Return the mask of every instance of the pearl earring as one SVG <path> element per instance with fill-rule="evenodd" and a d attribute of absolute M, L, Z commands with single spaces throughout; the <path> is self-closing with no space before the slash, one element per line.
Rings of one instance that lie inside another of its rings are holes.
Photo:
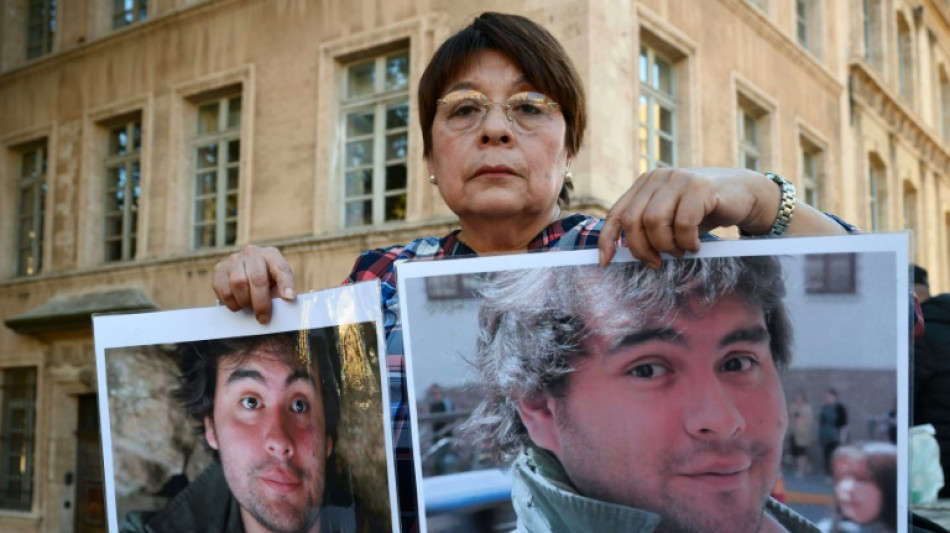
<path fill-rule="evenodd" d="M 428 178 L 428 180 L 431 184 L 435 185 L 437 184 L 437 180 L 435 175 L 434 174 L 430 174 Z"/>
<path fill-rule="evenodd" d="M 566 185 L 572 185 L 573 175 L 571 171 L 572 170 L 567 170 L 564 175 L 564 181 Z"/>

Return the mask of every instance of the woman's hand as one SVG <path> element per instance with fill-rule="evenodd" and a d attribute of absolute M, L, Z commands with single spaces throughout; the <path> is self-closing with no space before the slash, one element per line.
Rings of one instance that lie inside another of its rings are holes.
<path fill-rule="evenodd" d="M 625 233 L 627 246 L 634 256 L 650 266 L 660 267 L 663 252 L 680 258 L 684 253 L 699 251 L 700 236 L 717 227 L 736 226 L 753 235 L 767 235 L 775 222 L 781 200 L 781 188 L 762 174 L 746 169 L 704 167 L 687 169 L 661 168 L 642 174 L 609 211 L 600 238 L 600 263 L 605 266 L 613 257 L 621 230 Z M 792 221 L 786 234 L 846 234 L 842 225 L 797 199 Z"/>
<path fill-rule="evenodd" d="M 277 248 L 248 245 L 215 265 L 212 274 L 212 288 L 220 302 L 233 311 L 250 308 L 254 311 L 256 319 L 263 325 L 270 321 L 272 308 L 271 299 L 277 297 L 290 301 L 296 297 L 293 273 L 286 260 Z"/>

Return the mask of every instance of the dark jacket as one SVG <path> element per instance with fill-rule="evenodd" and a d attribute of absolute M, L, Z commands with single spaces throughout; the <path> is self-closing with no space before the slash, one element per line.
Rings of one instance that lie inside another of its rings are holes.
<path fill-rule="evenodd" d="M 950 419 L 950 292 L 933 297 L 921 305 L 925 323 L 925 333 L 915 342 L 914 363 L 914 414 L 913 425 L 932 424 L 936 430 L 936 438 L 941 448 L 941 463 L 943 467 L 945 479 L 950 480 Z M 940 493 L 940 497 L 950 497 L 950 490 L 946 486 Z"/>
<path fill-rule="evenodd" d="M 243 533 L 244 528 L 241 520 L 239 504 L 229 490 L 220 463 L 214 460 L 197 478 L 171 500 L 162 510 L 155 512 L 130 512 L 124 517 L 120 529 L 121 533 L 175 533 L 179 532 L 224 533 Z"/>

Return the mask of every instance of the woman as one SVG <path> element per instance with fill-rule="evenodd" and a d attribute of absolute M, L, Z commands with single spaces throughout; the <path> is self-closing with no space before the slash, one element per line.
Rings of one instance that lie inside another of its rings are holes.
<path fill-rule="evenodd" d="M 814 419 L 812 407 L 808 401 L 804 391 L 798 391 L 789 409 L 789 421 L 790 453 L 795 463 L 795 472 L 797 477 L 801 477 L 809 473 L 811 469 L 807 453 L 812 441 Z"/>
<path fill-rule="evenodd" d="M 835 509 L 833 517 L 819 524 L 822 531 L 830 533 L 893 533 L 897 528 L 897 458 L 895 445 L 883 442 L 866 442 L 839 447 L 833 454 L 832 463 L 834 478 Z"/>
<path fill-rule="evenodd" d="M 402 358 L 402 340 L 394 263 L 398 260 L 425 257 L 437 258 L 502 252 L 599 247 L 601 264 L 611 261 L 622 229 L 632 254 L 653 267 L 660 265 L 660 253 L 681 254 L 699 249 L 700 235 L 715 227 L 736 225 L 748 234 L 763 235 L 781 227 L 780 207 L 783 197 L 781 188 L 755 171 L 722 169 L 658 169 L 641 176 L 611 209 L 606 220 L 577 214 L 563 215 L 560 208 L 568 202 L 572 165 L 581 146 L 586 124 L 585 98 L 581 82 L 565 50 L 551 34 L 525 17 L 485 12 L 439 47 L 419 82 L 418 107 L 430 180 L 459 219 L 460 229 L 445 236 L 418 239 L 406 245 L 363 252 L 345 283 L 377 279 L 381 281 L 392 399 L 395 403 L 393 428 L 398 456 L 411 457 Z M 211 283 L 220 301 L 232 311 L 252 307 L 258 320 L 265 324 L 270 319 L 271 297 L 295 298 L 293 275 L 286 261 L 276 249 L 249 246 L 215 265 Z M 807 205 L 797 203 L 788 234 L 845 234 L 847 228 Z M 411 459 L 397 461 L 404 531 L 414 523 L 414 491 Z"/>

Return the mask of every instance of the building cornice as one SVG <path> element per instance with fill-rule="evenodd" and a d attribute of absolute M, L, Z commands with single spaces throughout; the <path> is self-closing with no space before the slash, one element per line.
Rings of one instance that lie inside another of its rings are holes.
<path fill-rule="evenodd" d="M 923 159 L 927 161 L 943 174 L 950 173 L 950 150 L 937 134 L 921 122 L 914 111 L 898 98 L 880 78 L 878 74 L 861 58 L 855 57 L 851 59 L 849 67 L 852 97 L 859 103 L 877 114 L 893 127 L 892 131 L 918 149 Z"/>
<path fill-rule="evenodd" d="M 212 0 L 194 5 L 184 7 L 172 12 L 118 29 L 113 30 L 101 36 L 84 41 L 72 48 L 47 54 L 38 58 L 27 61 L 8 70 L 0 73 L 0 85 L 20 77 L 58 68 L 64 63 L 68 63 L 87 55 L 95 53 L 103 49 L 112 47 L 119 48 L 126 42 L 140 39 L 145 36 L 159 32 L 170 27 L 174 28 L 187 21 L 211 15 L 229 8 L 240 3 L 246 3 L 246 0 Z"/>
<path fill-rule="evenodd" d="M 759 10 L 749 5 L 748 0 L 718 0 L 722 4 L 759 35 L 767 41 L 786 57 L 801 67 L 819 84 L 830 93 L 838 94 L 844 91 L 844 84 L 836 78 L 832 72 L 812 54 L 802 47 L 781 30 L 775 23 Z"/>

